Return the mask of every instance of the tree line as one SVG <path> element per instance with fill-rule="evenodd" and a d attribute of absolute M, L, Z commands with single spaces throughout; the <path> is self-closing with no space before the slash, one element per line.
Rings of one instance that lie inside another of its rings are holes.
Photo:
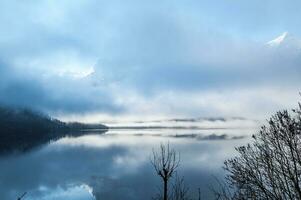
<path fill-rule="evenodd" d="M 66 135 L 78 135 L 82 134 L 80 130 L 87 129 L 96 129 L 105 131 L 109 128 L 101 124 L 94 124 L 70 123 L 66 123 L 39 112 L 34 111 L 29 109 L 21 108 L 15 108 L 3 106 L 0 106 L 0 154 L 13 151 L 26 151 L 32 148 L 37 146 L 48 142 L 51 140 L 55 140 Z"/>

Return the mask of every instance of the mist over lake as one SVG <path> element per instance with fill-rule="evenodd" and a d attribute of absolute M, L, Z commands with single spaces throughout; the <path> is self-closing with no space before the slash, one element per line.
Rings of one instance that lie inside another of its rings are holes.
<path fill-rule="evenodd" d="M 301 199 L 301 106 L 300 102 L 301 88 L 301 0 L 263 0 L 244 1 L 210 0 L 151 0 L 78 0 L 74 1 L 62 0 L 0 0 L 0 200 L 240 200 Z"/>
<path fill-rule="evenodd" d="M 79 200 L 93 199 L 97 200 L 106 199 L 134 199 L 151 199 L 158 191 L 161 184 L 150 163 L 150 157 L 153 148 L 157 148 L 160 144 L 169 142 L 171 146 L 180 152 L 181 162 L 178 174 L 185 177 L 192 194 L 196 196 L 199 187 L 204 198 L 209 199 L 211 195 L 210 186 L 216 184 L 214 177 L 222 178 L 224 173 L 222 167 L 224 160 L 235 154 L 234 147 L 247 143 L 254 132 L 256 123 L 245 120 L 232 120 L 224 122 L 219 120 L 212 122 L 205 120 L 194 122 L 170 122 L 170 125 L 179 125 L 183 126 L 189 124 L 185 129 L 170 128 L 150 128 L 150 122 L 138 124 L 149 128 L 137 128 L 109 129 L 105 134 L 91 131 L 75 137 L 71 136 L 63 137 L 37 147 L 29 151 L 2 155 L 0 159 L 0 191 L 0 197 L 4 200 L 14 199 L 27 191 L 26 199 L 31 200 L 41 199 L 46 200 L 72 199 Z M 167 126 L 168 122 L 155 122 L 156 125 Z M 240 125 L 242 124 L 252 124 L 253 128 Z M 130 123 L 131 127 L 138 123 Z M 208 126 L 202 129 L 201 125 Z M 119 124 L 114 123 L 115 127 Z M 237 127 L 233 128 L 234 123 Z"/>

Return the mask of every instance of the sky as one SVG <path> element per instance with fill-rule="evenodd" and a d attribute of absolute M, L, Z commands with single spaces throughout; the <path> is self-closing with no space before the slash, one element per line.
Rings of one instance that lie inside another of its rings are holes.
<path fill-rule="evenodd" d="M 32 1 L 2 0 L 0 6 L 0 103 L 5 105 L 31 108 L 68 121 L 72 120 L 92 122 L 111 120 L 120 120 L 193 117 L 225 117 L 238 116 L 256 119 L 265 119 L 278 110 L 294 108 L 300 99 L 301 67 L 301 31 L 300 10 L 301 2 L 297 0 L 257 0 L 251 1 L 229 0 L 151 0 L 112 0 L 108 1 L 96 0 L 59 1 L 51 0 Z M 284 39 L 271 45 L 266 43 L 286 33 Z"/>

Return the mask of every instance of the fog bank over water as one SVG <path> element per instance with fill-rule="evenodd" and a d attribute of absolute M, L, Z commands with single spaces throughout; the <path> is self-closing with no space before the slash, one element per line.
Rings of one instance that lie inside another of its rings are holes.
<path fill-rule="evenodd" d="M 241 130 L 237 129 L 185 130 L 178 129 L 152 130 L 127 129 L 129 130 L 113 130 L 101 135 L 85 135 L 78 137 L 65 137 L 23 154 L 15 155 L 14 154 L 0 157 L 0 197 L 4 200 L 13 199 L 24 192 L 27 192 L 26 199 L 33 200 L 41 199 L 45 200 L 62 199 L 66 198 L 75 200 L 106 199 L 114 200 L 121 199 L 133 200 L 150 199 L 157 191 L 157 186 L 161 184 L 150 163 L 149 158 L 153 148 L 157 148 L 160 143 L 169 142 L 171 146 L 181 153 L 181 165 L 179 169 L 179 174 L 183 175 L 191 189 L 191 194 L 196 194 L 200 186 L 203 196 L 209 198 L 210 194 L 207 186 L 214 183 L 212 176 L 222 177 L 223 173 L 221 169 L 224 159 L 233 156 L 235 146 L 248 142 L 254 130 L 248 129 Z"/>
<path fill-rule="evenodd" d="M 227 118 L 223 117 L 201 117 L 197 118 L 176 118 L 166 119 L 148 120 L 142 121 L 144 120 L 129 121 L 123 120 L 125 121 L 105 121 L 105 124 L 112 129 L 125 128 L 150 129 L 154 128 L 161 129 L 165 129 L 165 128 L 169 129 L 173 128 L 180 129 L 232 129 L 238 128 L 239 129 L 251 128 L 257 128 L 262 121 L 257 120 L 249 119 L 241 117 L 231 117 Z"/>
<path fill-rule="evenodd" d="M 300 100 L 301 68 L 301 0 L 254 0 L 250 1 L 206 0 L 151 0 L 78 0 L 74 1 L 62 0 L 57 1 L 49 0 L 0 0 L 0 107 L 26 111 L 24 115 L 1 109 L 0 148 L 0 200 L 14 200 L 26 192 L 25 200 L 139 200 L 150 199 L 156 192 L 160 181 L 152 168 L 149 159 L 152 149 L 169 142 L 181 155 L 179 174 L 183 176 L 191 190 L 190 194 L 195 196 L 199 187 L 205 200 L 211 200 L 212 194 L 208 189 L 213 180 L 212 175 L 224 178 L 223 161 L 235 155 L 235 147 L 250 142 L 251 137 L 270 116 L 280 110 L 296 108 Z M 42 112 L 44 117 L 36 117 L 26 110 Z M 66 122 L 77 122 L 92 123 L 88 125 Z M 60 134 L 63 127 L 66 132 Z"/>

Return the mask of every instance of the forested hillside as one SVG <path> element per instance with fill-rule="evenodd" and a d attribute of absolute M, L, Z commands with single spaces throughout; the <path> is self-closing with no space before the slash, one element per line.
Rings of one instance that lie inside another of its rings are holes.
<path fill-rule="evenodd" d="M 67 135 L 80 135 L 82 131 L 87 129 L 92 130 L 96 129 L 101 132 L 105 131 L 107 127 L 101 124 L 93 124 L 71 123 L 66 123 L 50 117 L 44 114 L 26 109 L 19 109 L 0 106 L 0 153 L 7 151 L 15 150 L 19 150 L 23 151 L 31 148 L 38 145 L 61 137 Z"/>

